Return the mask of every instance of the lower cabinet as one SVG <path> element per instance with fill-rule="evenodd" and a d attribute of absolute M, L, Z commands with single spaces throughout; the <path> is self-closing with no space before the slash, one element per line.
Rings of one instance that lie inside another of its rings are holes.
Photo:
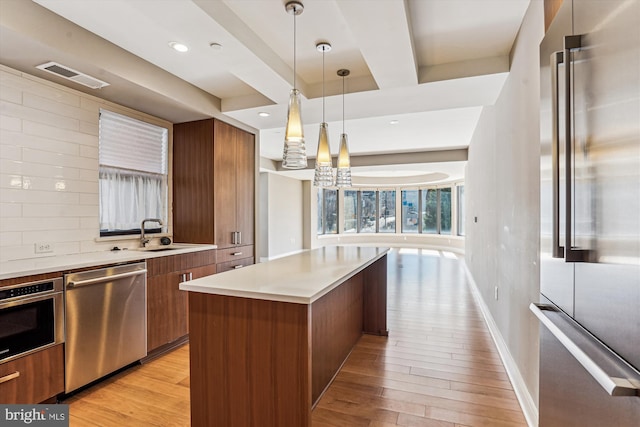
<path fill-rule="evenodd" d="M 59 344 L 54 346 L 19 358 L 0 365 L 0 404 L 33 404 L 40 403 L 64 392 L 64 364 L 63 345 Z"/>
<path fill-rule="evenodd" d="M 179 289 L 179 283 L 216 273 L 216 250 L 205 251 L 147 259 L 147 352 L 150 353 L 154 350 L 180 339 L 188 334 L 188 293 Z"/>

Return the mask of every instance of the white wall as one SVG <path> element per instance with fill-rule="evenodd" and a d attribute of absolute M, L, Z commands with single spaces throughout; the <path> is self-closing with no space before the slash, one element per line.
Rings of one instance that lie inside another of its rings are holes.
<path fill-rule="evenodd" d="M 103 250 L 115 245 L 135 245 L 135 240 L 115 241 L 99 241 L 98 156 L 98 128 L 99 108 L 105 108 L 169 128 L 171 141 L 172 124 L 97 98 L 0 65 L 0 261 Z M 53 249 L 52 253 L 37 255 L 34 250 L 35 243 L 50 243 Z"/>
<path fill-rule="evenodd" d="M 303 250 L 303 206 L 304 202 L 303 191 L 303 182 L 299 180 L 272 173 L 260 173 L 260 205 L 258 211 L 261 218 L 261 228 L 260 233 L 261 237 L 260 258 L 263 260 L 297 252 Z"/>
<path fill-rule="evenodd" d="M 537 406 L 538 390 L 538 323 L 528 309 L 530 303 L 539 299 L 539 106 L 539 44 L 543 36 L 543 2 L 532 1 L 512 52 L 511 72 L 495 105 L 484 109 L 470 145 L 466 179 L 466 262 L 483 299 L 491 314 L 523 380 L 533 403 Z M 498 287 L 498 300 L 494 295 Z"/>

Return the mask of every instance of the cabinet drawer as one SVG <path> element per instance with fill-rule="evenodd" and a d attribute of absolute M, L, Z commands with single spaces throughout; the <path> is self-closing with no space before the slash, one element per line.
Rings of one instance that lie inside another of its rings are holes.
<path fill-rule="evenodd" d="M 249 257 L 251 258 L 246 258 L 230 261 L 223 263 L 217 264 L 216 268 L 218 273 L 232 270 L 244 267 L 250 265 L 254 264 L 254 257 Z"/>
<path fill-rule="evenodd" d="M 49 348 L 14 360 L 0 365 L 0 387 L 0 395 L 3 404 L 36 404 L 44 401 L 64 391 L 64 376 L 63 345 L 61 344 Z"/>
<path fill-rule="evenodd" d="M 253 257 L 253 252 L 254 248 L 253 245 L 247 245 L 245 246 L 240 246 L 232 248 L 222 249 L 218 249 L 217 254 L 217 262 L 218 264 L 241 259 Z"/>

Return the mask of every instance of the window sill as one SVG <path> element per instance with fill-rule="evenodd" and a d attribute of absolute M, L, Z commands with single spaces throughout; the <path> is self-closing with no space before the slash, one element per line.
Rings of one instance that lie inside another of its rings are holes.
<path fill-rule="evenodd" d="M 108 242 L 113 241 L 136 240 L 140 240 L 140 234 L 130 234 L 132 235 L 127 235 L 107 236 L 94 238 L 94 242 Z M 173 236 L 169 233 L 146 233 L 144 234 L 150 238 L 171 237 Z"/>

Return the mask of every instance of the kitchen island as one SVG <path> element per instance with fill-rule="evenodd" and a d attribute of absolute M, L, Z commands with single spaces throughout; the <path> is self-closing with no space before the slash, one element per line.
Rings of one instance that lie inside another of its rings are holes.
<path fill-rule="evenodd" d="M 333 378 L 362 333 L 387 335 L 386 320 L 387 248 L 367 247 L 325 247 L 180 284 L 180 289 L 189 291 L 191 425 L 196 426 L 259 426 L 302 427 L 311 425 L 311 410 Z"/>

